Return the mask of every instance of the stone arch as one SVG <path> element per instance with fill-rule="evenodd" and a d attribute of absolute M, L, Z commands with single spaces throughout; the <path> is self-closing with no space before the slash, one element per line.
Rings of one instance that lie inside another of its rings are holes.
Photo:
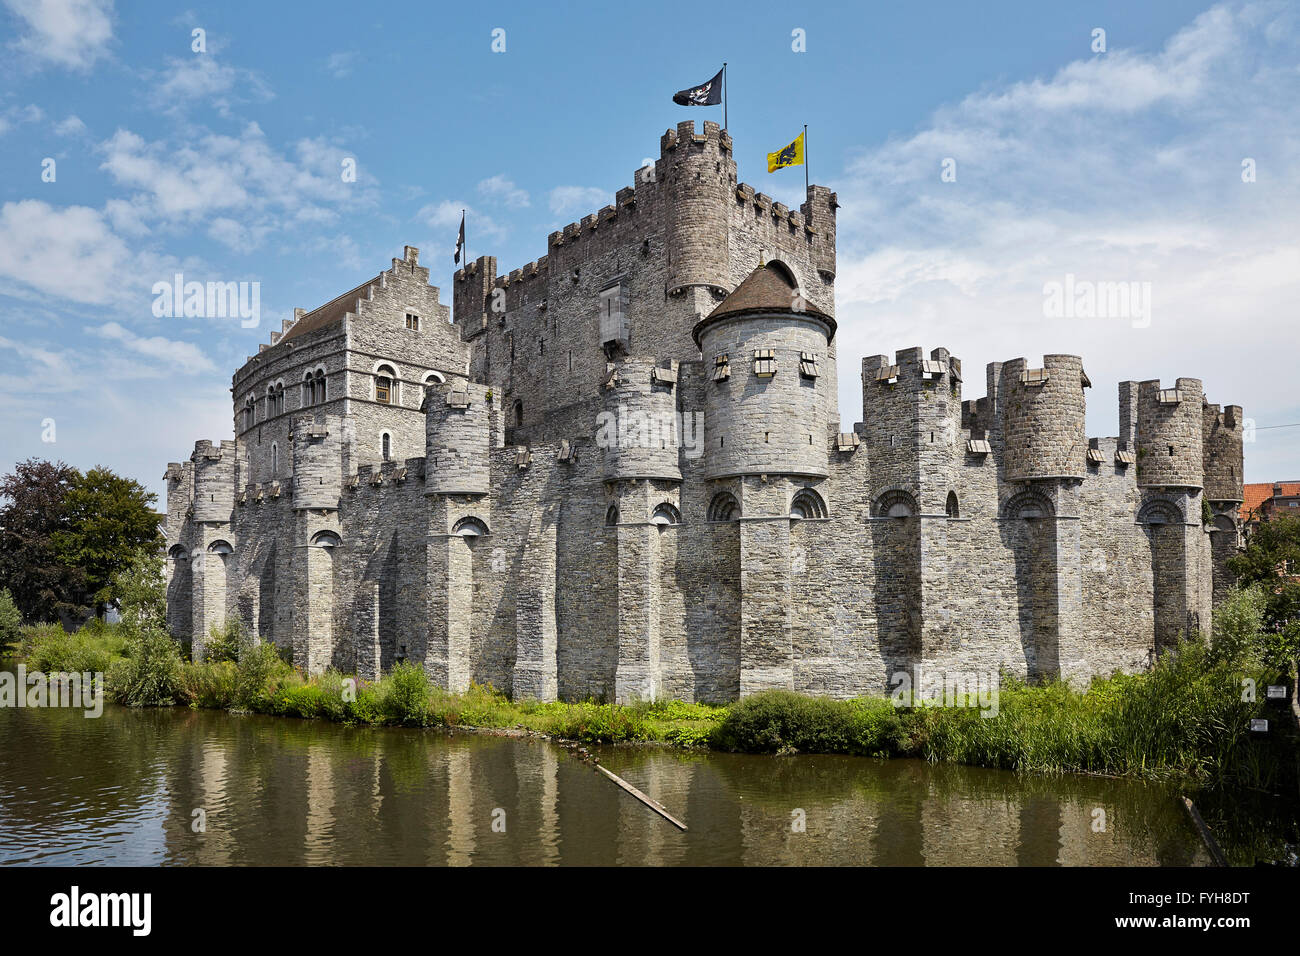
<path fill-rule="evenodd" d="M 380 443 L 381 461 L 387 462 L 393 460 L 392 455 L 392 435 L 390 431 L 385 430 L 380 433 Z"/>
<path fill-rule="evenodd" d="M 1154 499 L 1144 504 L 1138 513 L 1137 520 L 1138 524 L 1183 524 L 1185 519 L 1181 509 L 1177 504 L 1166 499 Z"/>
<path fill-rule="evenodd" d="M 618 505 L 614 503 L 610 503 L 606 512 L 605 521 L 606 526 L 614 526 L 618 524 L 620 516 Z"/>
<path fill-rule="evenodd" d="M 769 268 L 777 272 L 793 286 L 798 289 L 802 289 L 802 286 L 794 269 L 785 260 L 773 258 L 769 260 L 764 264 Z"/>
<path fill-rule="evenodd" d="M 735 495 L 728 491 L 722 491 L 714 495 L 707 512 L 707 520 L 711 521 L 726 522 L 733 521 L 739 518 L 741 514 L 740 504 Z"/>
<path fill-rule="evenodd" d="M 223 539 L 219 539 L 209 544 L 207 551 L 210 553 L 225 556 L 233 553 L 234 549 L 229 543 Z"/>
<path fill-rule="evenodd" d="M 662 502 L 655 507 L 650 517 L 650 522 L 657 525 L 664 526 L 677 525 L 681 524 L 681 514 L 677 507 L 670 502 Z"/>
<path fill-rule="evenodd" d="M 168 552 L 168 557 L 171 561 L 176 562 L 189 559 L 189 551 L 182 545 L 178 543 L 170 548 Z"/>
<path fill-rule="evenodd" d="M 432 385 L 441 385 L 446 383 L 446 377 L 441 373 L 435 370 L 431 370 L 423 376 L 422 381 L 425 387 Z"/>
<path fill-rule="evenodd" d="M 341 546 L 342 542 L 341 538 L 336 532 L 328 530 L 322 530 L 313 535 L 310 541 L 311 546 L 321 548 L 325 548 L 329 549 Z"/>
<path fill-rule="evenodd" d="M 950 518 L 960 518 L 960 510 L 959 501 L 955 491 L 950 490 L 947 496 L 945 507 L 945 513 Z"/>
<path fill-rule="evenodd" d="M 1051 518 L 1055 516 L 1055 509 L 1050 499 L 1041 493 L 1033 490 L 1023 490 L 1009 497 L 1003 504 L 1001 508 L 1001 517 L 1011 519 Z"/>
<path fill-rule="evenodd" d="M 1237 530 L 1236 523 L 1231 516 L 1221 514 L 1215 517 L 1213 522 L 1214 530 L 1233 533 Z"/>
<path fill-rule="evenodd" d="M 475 516 L 467 516 L 459 519 L 453 525 L 451 534 L 466 538 L 473 538 L 490 533 L 487 525 L 483 520 Z"/>
<path fill-rule="evenodd" d="M 790 517 L 797 520 L 827 517 L 827 509 L 824 501 L 815 489 L 805 487 L 800 489 L 793 495 L 789 513 Z"/>
<path fill-rule="evenodd" d="M 920 512 L 914 497 L 907 491 L 900 489 L 890 489 L 879 495 L 873 504 L 872 509 L 873 516 L 884 517 L 903 518 L 915 516 Z"/>

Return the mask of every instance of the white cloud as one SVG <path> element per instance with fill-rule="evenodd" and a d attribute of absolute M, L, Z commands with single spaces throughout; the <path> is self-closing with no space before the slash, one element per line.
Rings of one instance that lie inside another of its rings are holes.
<path fill-rule="evenodd" d="M 66 136 L 80 134 L 86 130 L 85 124 L 77 115 L 70 115 L 63 120 L 54 125 L 55 134 Z"/>
<path fill-rule="evenodd" d="M 335 79 L 343 79 L 351 74 L 358 55 L 355 51 L 341 51 L 330 54 L 326 60 L 326 69 Z"/>
<path fill-rule="evenodd" d="M 478 191 L 486 197 L 498 200 L 511 209 L 527 208 L 530 204 L 530 198 L 528 193 L 502 174 L 498 174 L 478 182 Z"/>
<path fill-rule="evenodd" d="M 549 192 L 549 204 L 552 214 L 564 215 L 575 211 L 590 215 L 611 202 L 612 197 L 606 190 L 596 187 L 570 186 L 559 186 Z"/>
<path fill-rule="evenodd" d="M 85 206 L 53 207 L 42 201 L 29 199 L 0 205 L 0 276 L 44 294 L 77 303 L 104 304 L 123 301 L 126 288 L 124 279 L 139 272 L 140 260 L 112 230 L 101 212 Z"/>
<path fill-rule="evenodd" d="M 87 327 L 86 332 L 119 345 L 129 351 L 146 357 L 162 364 L 160 371 L 190 374 L 215 371 L 215 366 L 193 343 L 170 340 L 160 336 L 146 337 L 138 336 L 116 322 L 109 322 L 97 327 Z"/>
<path fill-rule="evenodd" d="M 848 422 L 861 418 L 859 357 L 922 344 L 927 351 L 942 345 L 964 360 L 964 398 L 982 395 L 985 363 L 1057 352 L 1081 354 L 1095 387 L 1089 393 L 1089 435 L 1116 434 L 1118 380 L 1201 377 L 1210 402 L 1242 405 L 1259 423 L 1300 421 L 1300 402 L 1286 376 L 1261 374 L 1261 357 L 1271 343 L 1294 342 L 1294 303 L 1300 296 L 1300 241 L 1293 227 L 1300 215 L 1300 119 L 1291 106 L 1300 95 L 1300 73 L 1294 66 L 1300 33 L 1294 12 L 1273 5 L 1211 8 L 1150 55 L 1117 51 L 1068 65 L 1051 78 L 985 91 L 938 110 L 919 130 L 858 154 L 836 187 L 839 196 L 837 304 L 841 407 Z M 1121 319 L 1045 319 L 1043 285 L 1069 274 L 1082 280 L 1150 282 L 1153 302 L 1149 329 Z M 1268 452 L 1260 443 L 1247 449 L 1248 474 L 1268 478 L 1265 467 L 1300 475 L 1300 452 Z M 1258 182 L 1243 183 L 1240 163 L 1247 156 L 1258 161 Z M 943 159 L 956 160 L 957 181 L 940 182 Z"/>
<path fill-rule="evenodd" d="M 231 107 L 245 102 L 264 102 L 274 97 L 271 90 L 258 73 L 219 61 L 213 52 L 168 57 L 160 80 L 150 94 L 150 101 L 156 108 L 169 113 L 181 112 L 192 103 L 200 101 L 211 103 L 223 116 L 229 116 Z"/>
<path fill-rule="evenodd" d="M 112 19 L 113 7 L 112 0 L 4 0 L 4 4 L 22 23 L 22 31 L 12 45 L 36 61 L 86 71 L 106 53 L 113 34 Z"/>
<path fill-rule="evenodd" d="M 347 184 L 342 178 L 343 161 L 353 155 L 321 138 L 299 140 L 289 156 L 271 145 L 258 125 L 250 122 L 235 136 L 205 132 L 188 144 L 177 145 L 165 140 L 149 142 L 130 130 L 120 130 L 98 147 L 104 158 L 102 165 L 118 184 L 137 190 L 130 201 L 154 216 L 172 222 L 188 222 L 222 216 L 232 219 L 237 211 L 245 228 L 264 235 L 292 224 L 330 222 L 338 217 L 338 208 L 365 205 L 375 200 L 374 183 L 359 169 L 357 182 Z"/>

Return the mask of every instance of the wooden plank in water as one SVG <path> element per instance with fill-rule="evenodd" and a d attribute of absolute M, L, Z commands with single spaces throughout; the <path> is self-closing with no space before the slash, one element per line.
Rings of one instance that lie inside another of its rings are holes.
<path fill-rule="evenodd" d="M 629 783 L 600 764 L 596 764 L 596 768 L 626 791 L 635 797 L 683 831 L 687 830 L 687 826 L 673 816 L 660 804 Z"/>
<path fill-rule="evenodd" d="M 1229 865 L 1227 860 L 1208 827 L 1190 799 L 1182 795 L 1182 801 L 1186 809 L 1216 865 L 1224 867 Z"/>

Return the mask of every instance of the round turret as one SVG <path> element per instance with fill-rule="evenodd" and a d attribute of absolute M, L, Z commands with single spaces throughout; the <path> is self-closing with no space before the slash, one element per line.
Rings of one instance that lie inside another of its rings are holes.
<path fill-rule="evenodd" d="M 338 508 L 342 490 L 342 473 L 341 448 L 337 432 L 341 429 L 341 421 L 327 419 L 324 424 L 315 423 L 310 415 L 294 419 L 291 436 L 293 444 L 293 507 L 297 510 L 334 510 Z"/>
<path fill-rule="evenodd" d="M 827 423 L 830 405 L 835 399 L 835 383 L 824 378 L 824 365 L 836 322 L 801 298 L 792 276 L 776 264 L 758 267 L 713 312 L 696 324 L 693 335 L 703 354 L 706 380 L 705 421 L 706 475 L 711 478 L 742 474 L 788 474 L 825 476 L 828 468 Z"/>
<path fill-rule="evenodd" d="M 230 522 L 233 509 L 236 477 L 236 444 L 232 441 L 222 442 L 218 444 L 203 440 L 197 442 L 191 460 L 194 466 L 193 475 L 194 486 L 193 517 L 196 522 Z"/>
<path fill-rule="evenodd" d="M 611 367 L 603 397 L 603 408 L 597 430 L 597 444 L 603 451 L 605 477 L 611 479 L 651 478 L 681 481 L 676 393 L 676 367 L 659 367 L 652 358 L 637 355 L 615 363 Z"/>
<path fill-rule="evenodd" d="M 490 413 L 486 387 L 454 379 L 445 384 L 431 385 L 426 392 L 426 471 L 425 494 L 487 494 L 490 489 Z"/>
<path fill-rule="evenodd" d="M 1086 449 L 1084 375 L 1081 357 L 1071 355 L 1045 355 L 1042 368 L 1030 369 L 1024 357 L 1008 361 L 1001 366 L 999 390 L 1001 398 L 1005 478 L 1010 481 L 1085 476 Z"/>
<path fill-rule="evenodd" d="M 661 141 L 665 183 L 669 193 L 667 204 L 668 290 L 670 294 L 690 286 L 703 286 L 728 291 L 728 200 L 735 187 L 735 163 L 732 157 L 730 136 L 715 123 L 705 121 L 702 134 L 696 136 L 692 120 L 678 123 L 676 131 L 667 131 Z"/>
<path fill-rule="evenodd" d="M 1240 502 L 1244 500 L 1243 476 L 1243 417 L 1241 406 L 1228 406 L 1222 409 L 1217 405 L 1204 404 L 1202 425 L 1204 489 L 1206 497 L 1211 501 Z"/>
<path fill-rule="evenodd" d="M 1203 483 L 1203 405 L 1202 383 L 1199 379 L 1179 378 L 1174 389 L 1163 389 L 1157 379 L 1139 383 L 1137 427 L 1137 484 L 1141 487 L 1170 487 L 1201 488 Z"/>

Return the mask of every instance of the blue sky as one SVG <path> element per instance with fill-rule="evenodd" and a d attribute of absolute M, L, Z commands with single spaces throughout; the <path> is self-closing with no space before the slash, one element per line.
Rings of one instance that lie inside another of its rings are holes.
<path fill-rule="evenodd" d="M 227 2 L 189 8 L 107 0 L 0 0 L 0 469 L 31 455 L 110 466 L 160 491 L 164 463 L 187 457 L 195 439 L 230 437 L 230 375 L 297 306 L 310 309 L 382 270 L 406 243 L 419 246 L 447 302 L 458 211 L 468 207 L 470 254 L 494 253 L 505 270 L 545 254 L 547 234 L 610 201 L 678 120 L 720 119 L 721 110 L 675 107 L 670 94 L 729 64 L 730 120 L 742 180 L 793 206 L 801 200 L 802 170 L 767 175 L 762 159 L 808 124 L 810 174 L 840 193 L 838 311 L 843 426 L 860 419 L 859 357 L 942 344 L 965 361 L 967 399 L 982 395 L 985 362 L 1053 352 L 1082 353 L 1090 376 L 1089 435 L 1116 434 L 1118 380 L 1202 377 L 1210 402 L 1241 404 L 1260 430 L 1247 448 L 1247 480 L 1300 479 L 1300 429 L 1267 427 L 1300 422 L 1294 363 L 1300 272 L 1300 13 L 1288 3 L 856 3 L 804 9 L 785 3 L 384 6 L 319 2 L 299 13 L 282 4 Z M 152 285 L 179 270 L 189 279 L 260 282 L 262 322 L 154 317 Z M 1146 319 L 1050 317 L 1043 288 L 1065 277 L 1151 289 Z M 192 29 L 205 30 L 206 52 L 192 52 Z M 505 29 L 505 53 L 492 52 L 493 29 Z M 356 160 L 356 182 L 341 179 L 345 159 Z M 45 159 L 55 160 L 54 182 L 41 181 Z M 1105 29 L 1105 52 L 1094 52 L 1094 29 Z M 806 52 L 794 52 L 793 30 L 806 36 Z"/>

